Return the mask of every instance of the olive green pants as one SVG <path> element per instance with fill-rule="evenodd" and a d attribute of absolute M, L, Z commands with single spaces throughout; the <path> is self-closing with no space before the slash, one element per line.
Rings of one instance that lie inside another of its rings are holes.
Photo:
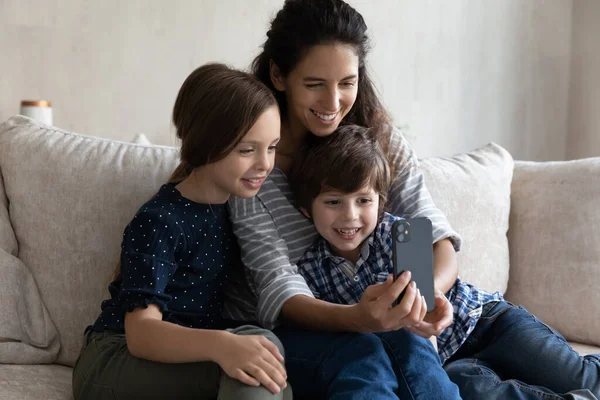
<path fill-rule="evenodd" d="M 75 365 L 73 375 L 73 392 L 75 400 L 168 399 L 196 399 L 245 400 L 274 399 L 292 400 L 292 394 L 290 385 L 276 396 L 263 386 L 255 387 L 246 385 L 224 373 L 216 363 L 204 362 L 174 364 L 155 362 L 135 357 L 128 351 L 125 335 L 108 331 L 102 333 L 90 332 L 86 337 L 84 347 Z M 263 335 L 276 344 L 283 355 L 283 345 L 272 332 L 254 326 L 246 325 L 228 331 L 241 335 Z"/>

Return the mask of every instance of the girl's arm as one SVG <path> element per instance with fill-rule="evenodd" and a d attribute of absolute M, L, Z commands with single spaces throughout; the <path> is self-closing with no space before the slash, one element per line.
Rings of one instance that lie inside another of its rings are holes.
<path fill-rule="evenodd" d="M 257 335 L 241 336 L 225 331 L 188 328 L 162 320 L 162 313 L 157 305 L 151 304 L 146 308 L 137 308 L 125 315 L 125 329 L 127 345 L 131 354 L 139 358 L 166 363 L 181 363 L 211 361 L 217 363 L 229 376 L 251 386 L 265 385 L 272 393 L 277 393 L 286 386 L 286 373 L 282 364 L 283 358 L 276 346 L 263 336 Z"/>

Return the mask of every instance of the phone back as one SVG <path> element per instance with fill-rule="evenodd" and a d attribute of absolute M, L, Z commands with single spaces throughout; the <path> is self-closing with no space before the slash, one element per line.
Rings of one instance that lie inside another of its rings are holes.
<path fill-rule="evenodd" d="M 411 270 L 411 278 L 416 284 L 427 303 L 427 310 L 432 311 L 435 305 L 434 292 L 433 267 L 433 251 L 432 222 L 427 218 L 414 218 L 395 221 L 392 228 L 393 246 L 393 256 L 394 278 L 396 279 L 400 274 L 406 270 Z"/>

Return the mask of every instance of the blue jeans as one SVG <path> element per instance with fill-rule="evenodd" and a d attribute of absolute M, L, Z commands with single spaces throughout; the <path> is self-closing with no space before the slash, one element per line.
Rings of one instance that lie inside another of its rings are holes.
<path fill-rule="evenodd" d="M 524 309 L 507 302 L 493 302 L 484 306 L 483 313 L 475 329 L 456 354 L 450 358 L 444 367 L 451 380 L 459 386 L 462 397 L 466 400 L 473 399 L 506 400 L 515 399 L 569 399 L 574 397 L 568 393 L 580 389 L 587 389 L 600 399 L 600 355 L 581 356 L 571 348 L 563 337 Z"/>
<path fill-rule="evenodd" d="M 391 361 L 399 384 L 399 399 L 446 400 L 454 400 L 461 399 L 457 385 L 450 380 L 443 368 L 438 354 L 430 341 L 401 328 L 400 330 L 375 334 L 381 339 Z"/>
<path fill-rule="evenodd" d="M 459 398 L 456 386 L 450 382 L 441 367 L 440 360 L 430 342 L 406 331 L 401 331 L 378 334 L 318 332 L 279 327 L 273 331 L 284 345 L 288 379 L 294 391 L 294 400 L 303 399 L 349 399 L 356 400 L 367 399 L 371 400 L 400 399 L 405 400 L 454 399 Z M 446 396 L 435 389 L 442 388 L 454 394 Z"/>

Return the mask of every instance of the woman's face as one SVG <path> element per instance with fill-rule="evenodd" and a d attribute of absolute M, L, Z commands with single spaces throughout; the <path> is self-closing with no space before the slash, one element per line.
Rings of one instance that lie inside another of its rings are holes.
<path fill-rule="evenodd" d="M 309 131 L 318 136 L 326 136 L 334 132 L 344 117 L 349 113 L 357 97 L 358 81 L 359 59 L 353 47 L 343 44 L 328 44 L 313 46 L 291 72 L 285 78 L 272 73 L 275 89 L 286 92 L 288 125 L 293 132 L 302 131 Z"/>

